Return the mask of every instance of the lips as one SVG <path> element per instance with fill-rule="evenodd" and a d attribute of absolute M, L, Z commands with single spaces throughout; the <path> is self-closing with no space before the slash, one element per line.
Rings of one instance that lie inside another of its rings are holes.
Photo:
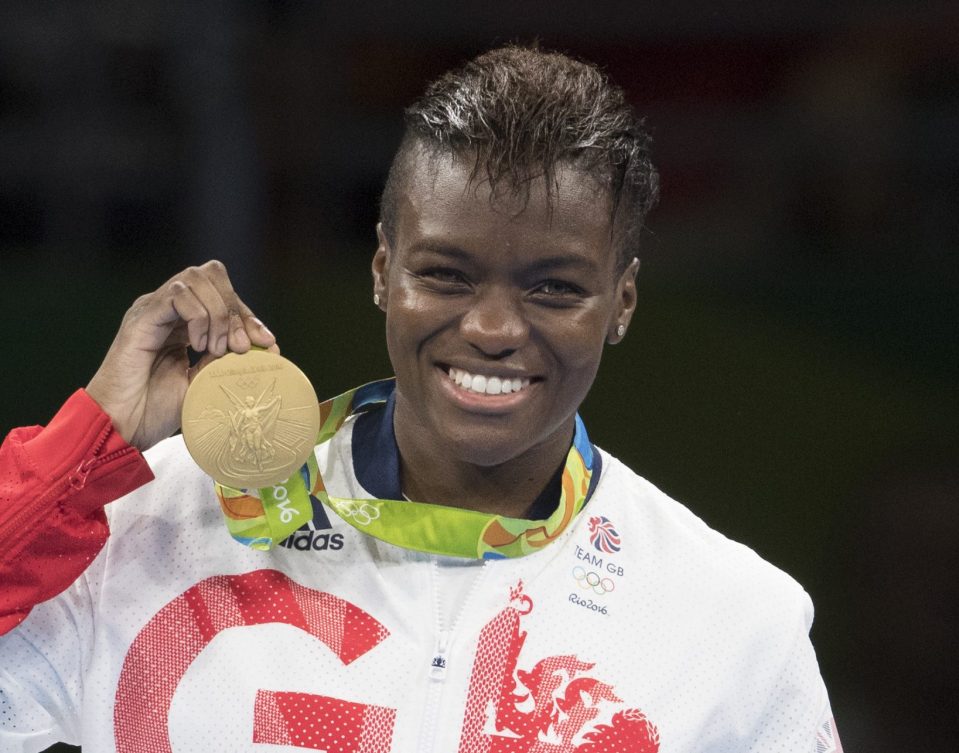
<path fill-rule="evenodd" d="M 520 392 L 530 386 L 530 379 L 506 374 L 486 373 L 474 373 L 454 367 L 448 367 L 448 378 L 465 391 L 483 395 L 497 396 Z"/>

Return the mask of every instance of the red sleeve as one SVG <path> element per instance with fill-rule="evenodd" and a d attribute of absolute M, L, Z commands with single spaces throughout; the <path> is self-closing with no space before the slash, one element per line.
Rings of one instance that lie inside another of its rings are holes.
<path fill-rule="evenodd" d="M 153 479 L 153 475 L 139 451 L 128 445 L 114 428 L 108 416 L 82 389 L 73 394 L 47 426 L 13 429 L 0 446 L 0 635 L 9 631 L 25 618 L 33 606 L 60 593 L 78 578 L 103 546 L 109 534 L 103 506 Z"/>

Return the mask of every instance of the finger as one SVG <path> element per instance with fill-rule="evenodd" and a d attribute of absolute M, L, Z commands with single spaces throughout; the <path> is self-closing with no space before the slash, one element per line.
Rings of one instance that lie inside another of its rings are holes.
<path fill-rule="evenodd" d="M 276 343 L 276 337 L 259 318 L 257 318 L 241 301 L 240 304 L 245 313 L 241 314 L 246 333 L 253 344 L 268 349 Z"/>
<path fill-rule="evenodd" d="M 240 298 L 233 287 L 225 265 L 217 260 L 211 260 L 199 268 L 205 273 L 210 281 L 217 289 L 231 313 L 229 344 L 230 349 L 239 352 L 245 352 L 252 345 L 268 348 L 275 342 L 275 336 Z M 235 312 L 237 316 L 231 316 Z"/>
<path fill-rule="evenodd" d="M 127 347 L 131 345 L 138 349 L 157 351 L 167 343 L 175 329 L 192 320 L 200 320 L 192 326 L 196 336 L 191 338 L 184 334 L 179 341 L 184 345 L 189 341 L 194 347 L 198 344 L 200 332 L 205 332 L 206 311 L 191 293 L 185 284 L 175 279 L 171 279 L 155 292 L 138 298 L 127 312 L 114 343 L 115 346 Z"/>
<path fill-rule="evenodd" d="M 199 300 L 190 288 L 183 281 L 175 281 L 170 285 L 171 297 L 171 306 L 185 325 L 190 346 L 197 352 L 202 352 L 207 349 L 208 341 L 209 317 L 208 310 Z"/>
<path fill-rule="evenodd" d="M 240 353 L 244 353 L 249 350 L 251 343 L 246 331 L 242 318 L 238 312 L 231 313 L 228 340 L 229 349 L 234 352 Z"/>
<path fill-rule="evenodd" d="M 187 373 L 188 379 L 188 383 L 191 383 L 198 373 L 209 364 L 217 360 L 220 357 L 208 352 L 204 352 L 194 365 L 188 368 Z M 279 345 L 275 342 L 270 345 L 265 347 L 268 352 L 280 355 L 281 353 Z"/>
<path fill-rule="evenodd" d="M 241 353 L 246 352 L 252 344 L 265 345 L 263 333 L 247 325 L 247 319 L 253 316 L 249 308 L 242 302 L 234 289 L 224 264 L 217 260 L 212 260 L 199 267 L 199 270 L 219 293 L 229 313 L 229 320 L 226 346 L 229 350 Z"/>
<path fill-rule="evenodd" d="M 208 315 L 208 342 L 206 350 L 218 355 L 224 355 L 228 349 L 228 341 L 232 316 L 228 300 L 224 298 L 219 289 L 202 269 L 194 267 L 183 273 L 182 279 L 206 310 Z"/>

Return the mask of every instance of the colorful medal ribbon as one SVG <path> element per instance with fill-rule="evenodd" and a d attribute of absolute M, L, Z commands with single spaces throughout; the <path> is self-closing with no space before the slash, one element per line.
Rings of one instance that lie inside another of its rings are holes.
<path fill-rule="evenodd" d="M 217 483 L 216 490 L 230 533 L 239 542 L 254 549 L 269 550 L 313 518 L 312 498 L 317 499 L 355 528 L 376 538 L 404 548 L 441 555 L 478 559 L 493 559 L 523 556 L 539 550 L 561 535 L 585 504 L 594 466 L 593 452 L 583 423 L 577 413 L 573 440 L 562 475 L 560 500 L 554 512 L 545 520 L 528 520 L 433 504 L 403 500 L 342 498 L 330 496 L 326 490 L 313 453 L 301 469 L 282 484 L 259 490 L 259 498 L 244 489 L 233 489 Z M 361 386 L 320 404 L 321 424 L 316 445 L 328 441 L 352 414 L 386 402 L 395 387 L 395 379 L 388 379 Z"/>

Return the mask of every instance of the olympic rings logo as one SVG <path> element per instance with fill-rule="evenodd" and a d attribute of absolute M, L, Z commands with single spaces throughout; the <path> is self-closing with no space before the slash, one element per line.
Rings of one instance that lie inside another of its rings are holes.
<path fill-rule="evenodd" d="M 604 577 L 593 571 L 587 571 L 581 566 L 575 566 L 572 572 L 580 587 L 586 589 L 591 589 L 595 594 L 602 595 L 611 592 L 615 589 L 615 584 L 611 578 Z"/>
<path fill-rule="evenodd" d="M 370 524 L 374 520 L 378 519 L 380 515 L 378 507 L 365 502 L 360 503 L 345 501 L 334 502 L 337 511 L 343 518 L 351 518 L 358 526 L 365 526 Z"/>

